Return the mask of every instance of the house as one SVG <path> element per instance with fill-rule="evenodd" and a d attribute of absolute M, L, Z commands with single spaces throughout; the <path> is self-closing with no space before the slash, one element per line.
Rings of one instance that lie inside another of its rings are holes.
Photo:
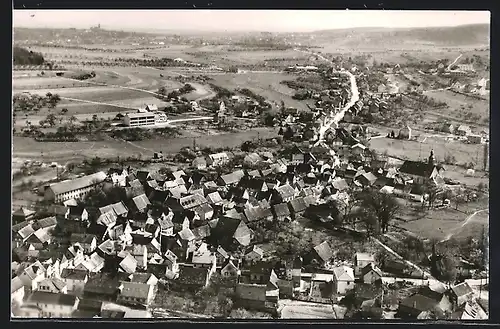
<path fill-rule="evenodd" d="M 475 301 L 467 301 L 463 306 L 459 307 L 456 311 L 451 314 L 451 320 L 488 320 L 488 315 L 482 307 Z"/>
<path fill-rule="evenodd" d="M 52 201 L 57 203 L 72 199 L 78 199 L 84 197 L 97 184 L 99 184 L 105 180 L 107 176 L 104 172 L 101 171 L 96 173 L 78 178 L 73 180 L 59 182 L 51 185 L 45 189 L 44 198 L 47 201 Z"/>
<path fill-rule="evenodd" d="M 273 214 L 270 208 L 264 208 L 263 206 L 257 205 L 259 206 L 251 206 L 247 207 L 244 211 L 247 222 L 256 222 L 262 220 L 272 221 L 273 217 Z"/>
<path fill-rule="evenodd" d="M 442 131 L 450 134 L 454 133 L 454 128 L 455 128 L 453 124 L 449 123 L 444 123 L 442 127 Z"/>
<path fill-rule="evenodd" d="M 97 273 L 101 271 L 103 269 L 104 265 L 105 259 L 101 257 L 95 252 L 89 256 L 86 256 L 84 260 L 79 264 L 75 267 L 75 269 L 80 270 L 84 270 L 90 273 Z"/>
<path fill-rule="evenodd" d="M 136 282 L 128 282 L 122 281 L 119 287 L 119 291 L 116 302 L 129 305 L 150 305 L 153 301 L 155 297 L 155 285 L 151 285 L 146 283 Z"/>
<path fill-rule="evenodd" d="M 183 265 L 179 265 L 179 275 L 176 281 L 187 289 L 193 291 L 197 291 L 203 288 L 208 286 L 211 277 L 213 273 L 213 269 L 204 267 L 194 267 Z"/>
<path fill-rule="evenodd" d="M 60 277 L 61 281 L 64 282 L 67 288 L 67 291 L 73 294 L 79 294 L 83 293 L 85 285 L 88 280 L 88 275 L 86 271 L 85 271 L 66 268 L 62 270 Z"/>
<path fill-rule="evenodd" d="M 279 203 L 281 204 L 276 204 L 272 207 L 274 216 L 276 220 L 281 221 L 290 221 L 291 219 L 291 214 L 287 203 Z"/>
<path fill-rule="evenodd" d="M 407 124 L 407 126 L 399 130 L 398 137 L 400 139 L 411 140 L 412 136 L 412 130 Z"/>
<path fill-rule="evenodd" d="M 147 196 L 145 194 L 141 194 L 137 196 L 132 198 L 133 206 L 132 210 L 139 213 L 143 213 L 146 212 L 151 203 Z"/>
<path fill-rule="evenodd" d="M 227 153 L 225 152 L 220 152 L 222 153 L 217 153 L 208 155 L 206 163 L 209 166 L 215 167 L 223 165 L 228 162 L 229 162 L 229 157 Z"/>
<path fill-rule="evenodd" d="M 36 291 L 49 292 L 51 293 L 64 294 L 68 293 L 68 289 L 67 284 L 63 281 L 57 278 L 47 278 L 37 283 Z"/>
<path fill-rule="evenodd" d="M 36 211 L 31 210 L 24 207 L 22 207 L 20 208 L 14 212 L 13 211 L 12 217 L 13 223 L 17 223 L 30 220 L 31 219 L 32 219 L 36 212 Z"/>
<path fill-rule="evenodd" d="M 484 139 L 481 135 L 469 134 L 467 137 L 467 141 L 471 144 L 480 144 L 484 143 Z"/>
<path fill-rule="evenodd" d="M 381 271 L 377 266 L 372 263 L 371 263 L 362 268 L 361 275 L 361 277 L 364 283 L 368 284 L 372 284 L 381 281 L 383 275 Z"/>
<path fill-rule="evenodd" d="M 286 185 L 279 186 L 275 188 L 275 192 L 274 197 L 276 203 L 284 203 L 289 202 L 294 198 L 295 194 L 295 189 L 288 184 L 284 184 Z"/>
<path fill-rule="evenodd" d="M 220 245 L 224 248 L 231 246 L 233 243 L 233 241 L 242 246 L 248 246 L 250 243 L 253 236 L 252 230 L 246 225 L 242 219 L 236 219 L 225 217 L 218 219 L 217 224 L 213 230 L 211 236 L 218 240 Z"/>
<path fill-rule="evenodd" d="M 362 186 L 372 186 L 375 182 L 377 180 L 377 176 L 376 176 L 371 172 L 366 173 L 366 172 L 359 175 L 355 178 L 355 181 L 359 182 Z"/>
<path fill-rule="evenodd" d="M 122 168 L 110 168 L 108 171 L 108 175 L 111 179 L 112 183 L 117 186 L 124 187 L 126 186 L 127 179 L 128 175 L 128 171 L 126 169 Z"/>
<path fill-rule="evenodd" d="M 207 160 L 203 157 L 197 157 L 192 161 L 191 166 L 199 170 L 203 170 L 207 168 Z"/>
<path fill-rule="evenodd" d="M 333 287 L 334 285 L 333 291 L 337 294 L 345 294 L 349 290 L 354 289 L 354 272 L 352 268 L 345 266 L 340 266 L 333 269 L 334 276 L 333 277 Z"/>
<path fill-rule="evenodd" d="M 73 244 L 77 243 L 84 249 L 84 253 L 89 254 L 93 252 L 97 247 L 97 238 L 95 235 L 91 234 L 84 234 L 72 233 L 70 237 L 70 243 Z"/>
<path fill-rule="evenodd" d="M 98 273 L 89 278 L 85 285 L 83 294 L 85 298 L 106 301 L 116 301 L 117 297 L 117 293 L 119 292 L 120 281 L 123 280 L 129 276 L 129 274 L 123 274 L 113 275 L 106 273 Z"/>
<path fill-rule="evenodd" d="M 54 204 L 50 206 L 47 212 L 52 215 L 56 217 L 58 219 L 68 219 L 69 209 L 67 206 Z"/>
<path fill-rule="evenodd" d="M 469 126 L 465 125 L 460 125 L 455 131 L 455 133 L 461 136 L 466 136 L 472 133 L 471 128 Z"/>
<path fill-rule="evenodd" d="M 36 318 L 71 318 L 78 305 L 79 301 L 77 297 L 72 295 L 38 291 L 35 291 L 27 297 L 23 307 L 21 307 L 19 315 L 23 317 Z"/>
<path fill-rule="evenodd" d="M 373 255 L 368 253 L 364 253 L 358 252 L 355 254 L 354 261 L 354 267 L 355 275 L 357 276 L 361 275 L 362 272 L 364 268 L 370 264 L 374 264 L 375 263 L 375 259 Z"/>
<path fill-rule="evenodd" d="M 451 287 L 449 291 L 447 293 L 449 296 L 450 301 L 452 304 L 454 309 L 460 307 L 473 298 L 474 294 L 474 292 L 467 282 L 463 282 L 461 283 Z"/>
<path fill-rule="evenodd" d="M 245 175 L 244 171 L 242 170 L 238 170 L 228 174 L 219 176 L 218 183 L 223 186 L 236 185 Z"/>
<path fill-rule="evenodd" d="M 398 311 L 399 316 L 403 318 L 414 319 L 425 317 L 426 313 L 433 312 L 438 314 L 443 313 L 439 306 L 439 302 L 436 297 L 439 294 L 432 294 L 427 291 L 423 293 L 416 293 L 400 301 Z"/>
<path fill-rule="evenodd" d="M 321 264 L 323 264 L 329 262 L 332 258 L 334 254 L 333 251 L 327 241 L 325 241 L 320 244 L 314 247 L 314 252 L 315 254 L 313 259 L 316 259 Z"/>
<path fill-rule="evenodd" d="M 88 221 L 89 217 L 89 214 L 87 210 L 82 206 L 69 206 L 68 220 L 77 221 Z"/>
<path fill-rule="evenodd" d="M 249 284 L 239 283 L 236 287 L 235 291 L 236 297 L 235 303 L 238 307 L 242 307 L 252 309 L 263 311 L 269 311 L 275 309 L 277 300 L 279 293 L 279 288 L 275 287 L 270 287 L 265 284 Z"/>
<path fill-rule="evenodd" d="M 236 265 L 235 265 L 233 260 L 229 258 L 228 257 L 222 265 L 220 271 L 222 277 L 225 278 L 237 279 L 240 274 L 240 271 Z"/>
<path fill-rule="evenodd" d="M 28 237 L 26 241 L 27 243 L 42 246 L 47 246 L 51 243 L 52 239 L 52 235 L 51 234 L 48 230 L 41 228 L 39 228 Z"/>
<path fill-rule="evenodd" d="M 244 256 L 244 259 L 247 264 L 253 264 L 258 262 L 262 260 L 264 253 L 264 251 L 259 247 L 255 245 L 253 247 L 249 248 L 246 252 Z"/>
<path fill-rule="evenodd" d="M 136 273 L 131 276 L 130 281 L 131 282 L 133 282 L 147 284 L 155 286 L 158 284 L 158 279 L 154 274 L 150 273 Z"/>
<path fill-rule="evenodd" d="M 131 274 L 135 273 L 136 270 L 138 265 L 138 261 L 134 256 L 127 252 L 121 261 L 118 265 L 118 270 L 126 273 Z"/>
<path fill-rule="evenodd" d="M 11 303 L 16 303 L 17 305 L 21 305 L 23 301 L 25 294 L 25 290 L 23 282 L 20 278 L 16 276 L 11 281 Z"/>

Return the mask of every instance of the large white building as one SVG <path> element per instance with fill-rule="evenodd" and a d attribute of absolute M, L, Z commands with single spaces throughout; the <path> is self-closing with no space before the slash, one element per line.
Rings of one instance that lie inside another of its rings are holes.
<path fill-rule="evenodd" d="M 123 118 L 123 123 L 128 126 L 131 127 L 155 125 L 156 121 L 156 117 L 155 113 L 149 112 L 144 112 L 140 113 L 127 113 Z"/>
<path fill-rule="evenodd" d="M 53 184 L 46 188 L 44 195 L 44 199 L 48 201 L 52 201 L 57 203 L 72 199 L 78 199 L 84 197 L 96 184 L 100 183 L 106 179 L 107 175 L 103 171 L 72 180 L 65 181 Z"/>

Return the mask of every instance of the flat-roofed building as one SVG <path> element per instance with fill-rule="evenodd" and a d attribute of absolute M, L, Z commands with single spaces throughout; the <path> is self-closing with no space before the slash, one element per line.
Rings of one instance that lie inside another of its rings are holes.
<path fill-rule="evenodd" d="M 144 112 L 142 113 L 127 113 L 123 118 L 123 123 L 128 126 L 132 127 L 143 126 L 151 125 L 155 125 L 156 121 L 156 116 L 154 113 L 148 112 Z"/>
<path fill-rule="evenodd" d="M 44 196 L 44 199 L 48 201 L 52 201 L 57 203 L 72 199 L 78 199 L 83 197 L 97 184 L 101 183 L 106 179 L 107 175 L 103 171 L 72 180 L 64 181 L 57 183 L 53 184 L 46 188 Z"/>

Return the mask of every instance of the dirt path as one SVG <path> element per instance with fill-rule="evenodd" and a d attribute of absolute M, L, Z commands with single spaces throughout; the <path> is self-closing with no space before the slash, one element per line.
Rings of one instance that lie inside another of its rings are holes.
<path fill-rule="evenodd" d="M 474 213 L 469 216 L 463 221 L 461 225 L 447 235 L 444 239 L 440 241 L 441 243 L 449 240 L 452 236 L 456 234 L 466 225 L 479 213 L 484 211 L 488 211 L 490 209 L 488 208 L 484 209 L 483 209 L 475 211 Z"/>

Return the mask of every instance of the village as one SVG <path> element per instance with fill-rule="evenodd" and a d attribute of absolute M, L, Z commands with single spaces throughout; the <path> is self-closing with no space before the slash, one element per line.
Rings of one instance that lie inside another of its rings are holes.
<path fill-rule="evenodd" d="M 408 251 L 426 255 L 417 262 L 400 255 L 390 243 L 389 233 L 397 231 L 394 222 L 404 208 L 420 211 L 459 206 L 476 200 L 485 193 L 469 186 L 454 192 L 455 182 L 443 179 L 444 163 L 437 160 L 432 150 L 421 159 L 397 160 L 370 148 L 370 140 L 375 138 L 413 140 L 409 124 L 398 130 L 381 133 L 350 121 L 392 101 L 395 97 L 380 90 L 369 92 L 362 76 L 329 69 L 321 73 L 333 84 L 323 94 L 315 95 L 316 105 L 308 114 L 289 108 L 270 118 L 268 123 L 279 128 L 278 137 L 243 141 L 240 147 L 228 149 L 185 147 L 172 159 L 158 151 L 154 157 L 156 166 L 140 167 L 129 164 L 110 163 L 104 171 L 97 165 L 92 173 L 44 185 L 37 189 L 43 199 L 34 210 L 22 207 L 14 211 L 12 231 L 13 255 L 11 291 L 12 315 L 16 317 L 158 318 L 162 317 L 384 319 L 487 319 L 487 260 L 481 242 L 472 239 L 471 247 L 481 255 L 471 260 L 472 249 L 455 263 L 444 254 L 446 241 L 423 239 L 404 231 Z M 151 126 L 167 120 L 153 113 L 158 110 L 153 103 L 123 117 L 124 126 Z M 469 127 L 446 125 L 451 138 L 466 143 L 485 144 L 484 170 L 487 166 L 487 145 L 484 136 L 473 133 Z M 232 119 L 234 104 L 252 102 L 251 98 L 233 98 L 215 101 L 219 108 L 212 120 L 221 123 Z M 254 112 L 239 114 L 251 118 Z"/>

